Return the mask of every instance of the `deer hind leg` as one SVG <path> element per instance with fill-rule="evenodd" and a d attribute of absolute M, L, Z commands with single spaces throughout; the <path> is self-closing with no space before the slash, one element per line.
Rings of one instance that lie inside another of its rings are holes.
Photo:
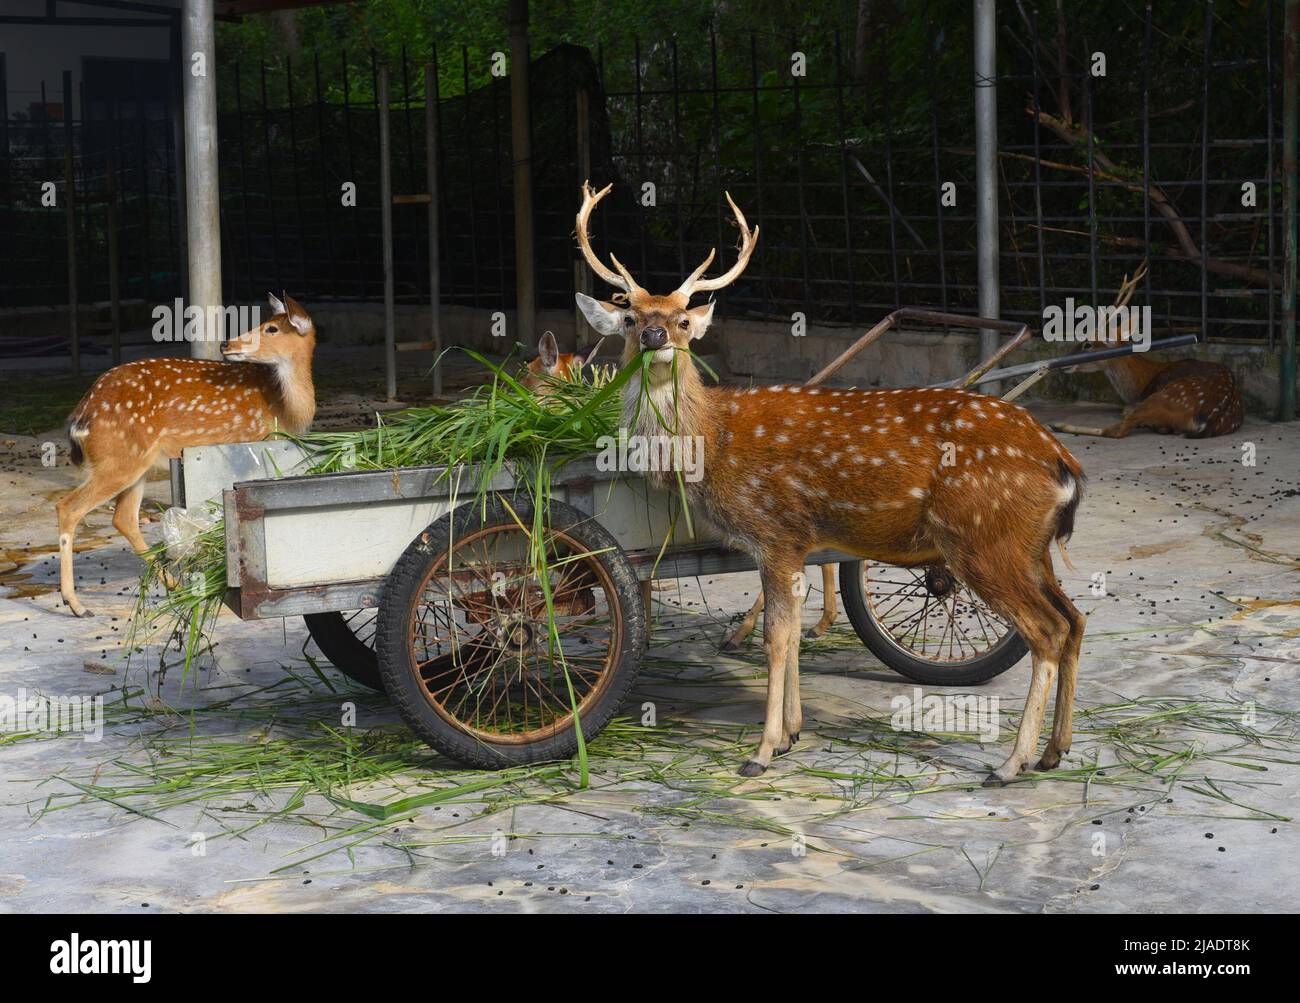
<path fill-rule="evenodd" d="M 127 540 L 138 555 L 142 556 L 148 551 L 148 545 L 139 529 L 140 511 L 145 485 L 144 478 L 140 478 L 117 496 L 112 524 Z"/>
<path fill-rule="evenodd" d="M 1044 551 L 1045 585 L 1049 598 L 1057 609 L 1069 622 L 1069 632 L 1064 645 L 1059 666 L 1057 695 L 1053 718 L 1052 734 L 1036 769 L 1049 770 L 1056 768 L 1062 756 L 1070 751 L 1072 740 L 1072 719 L 1079 661 L 1086 619 L 1070 600 L 1057 583 L 1049 552 Z"/>
<path fill-rule="evenodd" d="M 763 611 L 765 601 L 763 591 L 760 591 L 752 606 L 741 621 L 725 639 L 720 647 L 720 651 L 728 653 L 738 651 L 741 645 L 745 641 L 755 628 L 759 613 Z"/>
<path fill-rule="evenodd" d="M 823 636 L 834 623 L 837 615 L 835 570 L 833 564 L 823 564 L 822 569 L 823 612 L 820 619 L 807 633 L 807 637 L 814 638 Z"/>
<path fill-rule="evenodd" d="M 786 711 L 785 687 L 791 647 L 799 644 L 799 605 L 795 595 L 796 589 L 793 584 L 800 567 L 798 561 L 776 561 L 763 568 L 762 575 L 766 608 L 764 643 L 768 664 L 768 680 L 764 727 L 760 744 L 754 755 L 738 770 L 741 776 L 752 777 L 760 775 L 770 764 L 773 754 L 791 747 L 790 735 L 785 731 Z"/>
<path fill-rule="evenodd" d="M 1111 438 L 1123 438 L 1136 428 L 1143 427 L 1162 433 L 1172 433 L 1194 436 L 1203 434 L 1208 424 L 1204 411 L 1206 405 L 1194 396 L 1198 392 L 1179 383 L 1171 383 L 1127 410 L 1121 420 L 1103 429 L 1059 423 L 1052 424 L 1051 429 L 1075 434 L 1099 436 Z"/>
<path fill-rule="evenodd" d="M 60 565 L 60 595 L 73 614 L 79 617 L 86 617 L 94 615 L 81 603 L 76 593 L 73 568 L 74 546 L 77 527 L 88 513 L 113 498 L 120 489 L 108 483 L 92 469 L 90 476 L 56 503 Z"/>
<path fill-rule="evenodd" d="M 986 779 L 985 786 L 1001 786 L 1011 781 L 1034 760 L 1052 686 L 1056 681 L 1071 630 L 1071 623 L 1055 604 L 1049 593 L 1044 579 L 1042 558 L 1007 562 L 1007 550 L 969 554 L 954 547 L 948 556 L 949 564 L 961 579 L 992 607 L 1014 623 L 1030 649 L 1032 662 L 1031 682 L 1013 751 L 1004 763 Z"/>

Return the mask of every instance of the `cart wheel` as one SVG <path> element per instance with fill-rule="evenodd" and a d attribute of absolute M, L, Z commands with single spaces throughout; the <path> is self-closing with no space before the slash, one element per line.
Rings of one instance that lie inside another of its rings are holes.
<path fill-rule="evenodd" d="M 906 568 L 866 561 L 847 561 L 840 564 L 840 585 L 845 609 L 857 633 L 868 649 L 890 668 L 915 681 L 932 685 L 970 685 L 986 682 L 1015 665 L 1029 649 L 1016 629 L 941 566 Z"/>
<path fill-rule="evenodd" d="M 598 522 L 564 503 L 549 502 L 544 540 L 538 548 L 531 547 L 534 506 L 530 497 L 489 495 L 485 507 L 467 503 L 432 524 L 409 545 L 388 576 L 377 621 L 376 645 L 383 684 L 405 721 L 420 738 L 449 757 L 475 767 L 492 769 L 572 757 L 579 747 L 572 709 L 577 706 L 584 738 L 589 741 L 606 725 L 631 689 L 640 666 L 645 617 L 637 577 L 616 540 Z M 559 646 L 552 650 L 542 574 L 549 585 Z M 535 551 L 545 552 L 545 571 L 536 570 Z"/>
<path fill-rule="evenodd" d="M 383 685 L 374 648 L 376 624 L 376 609 L 363 609 L 344 613 L 330 612 L 303 615 L 303 619 L 312 638 L 325 656 L 336 668 L 355 681 L 372 689 L 383 692 Z"/>

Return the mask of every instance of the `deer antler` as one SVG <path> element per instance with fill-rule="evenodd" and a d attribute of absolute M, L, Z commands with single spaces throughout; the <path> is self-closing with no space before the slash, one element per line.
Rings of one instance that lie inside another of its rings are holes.
<path fill-rule="evenodd" d="M 595 207 L 612 189 L 612 183 L 606 186 L 598 192 L 593 191 L 588 181 L 583 182 L 583 203 L 576 217 L 576 233 L 581 250 L 588 265 L 602 279 L 631 296 L 638 293 L 644 294 L 644 290 L 637 284 L 628 271 L 614 255 L 610 257 L 618 272 L 610 270 L 592 251 L 588 233 L 588 223 L 591 212 Z"/>
<path fill-rule="evenodd" d="M 716 248 L 711 250 L 704 261 L 682 284 L 676 292 L 689 298 L 693 293 L 717 290 L 729 285 L 737 279 L 744 271 L 758 239 L 759 230 L 757 226 L 750 230 L 745 217 L 728 192 L 725 196 L 734 213 L 742 234 L 742 241 L 737 260 L 730 270 L 718 277 L 701 280 L 703 273 L 712 262 L 716 254 Z"/>
<path fill-rule="evenodd" d="M 1147 263 L 1145 259 L 1134 274 L 1131 279 L 1126 275 L 1115 300 L 1114 307 L 1125 307 L 1130 300 L 1137 285 L 1145 275 L 1147 270 Z"/>

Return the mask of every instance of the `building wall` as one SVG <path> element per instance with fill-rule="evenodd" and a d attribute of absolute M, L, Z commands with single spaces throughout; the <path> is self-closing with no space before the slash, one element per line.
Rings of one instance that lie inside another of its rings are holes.
<path fill-rule="evenodd" d="M 109 27 L 62 25 L 0 25 L 0 53 L 4 54 L 7 106 L 11 116 L 17 112 L 27 116 L 31 104 L 40 102 L 41 83 L 45 84 L 47 102 L 62 103 L 62 75 L 64 70 L 73 71 L 73 117 L 81 118 L 79 98 L 83 57 L 135 59 L 167 59 L 169 54 L 169 30 L 165 27 Z M 81 5 L 60 0 L 57 9 L 60 17 L 104 17 L 139 20 L 157 19 L 160 15 Z M 45 16 L 45 0 L 6 0 L 0 7 L 5 15 Z M 149 0 L 158 5 L 180 6 L 178 2 Z"/>

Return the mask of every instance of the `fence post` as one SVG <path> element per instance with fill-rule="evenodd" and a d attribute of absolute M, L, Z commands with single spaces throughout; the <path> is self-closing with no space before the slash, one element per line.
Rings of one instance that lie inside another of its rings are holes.
<path fill-rule="evenodd" d="M 995 319 L 1000 316 L 998 206 L 997 202 L 996 43 L 996 15 L 995 0 L 975 0 L 975 91 L 977 202 L 977 249 L 980 316 Z M 981 329 L 981 359 L 987 359 L 997 351 L 999 338 L 994 330 Z M 983 392 L 995 395 L 999 393 L 998 383 L 992 382 L 981 385 Z"/>
<path fill-rule="evenodd" d="M 1283 143 L 1283 175 L 1285 208 L 1283 318 L 1279 420 L 1291 421 L 1296 419 L 1296 297 L 1297 263 L 1297 116 L 1299 111 L 1297 97 L 1297 36 L 1300 31 L 1300 0 L 1287 0 L 1285 10 L 1284 52 Z"/>
<path fill-rule="evenodd" d="M 391 165 L 390 159 L 389 96 L 388 66 L 385 62 L 378 67 L 376 105 L 379 136 L 380 185 L 385 343 L 386 395 L 389 402 L 397 398 L 396 375 L 395 303 L 393 247 Z"/>
<path fill-rule="evenodd" d="M 535 299 L 533 201 L 530 138 L 528 12 L 528 0 L 511 0 L 509 12 L 510 30 L 511 127 L 514 168 L 513 174 L 516 257 L 516 303 L 518 322 L 518 340 L 531 349 L 535 344 Z"/>

